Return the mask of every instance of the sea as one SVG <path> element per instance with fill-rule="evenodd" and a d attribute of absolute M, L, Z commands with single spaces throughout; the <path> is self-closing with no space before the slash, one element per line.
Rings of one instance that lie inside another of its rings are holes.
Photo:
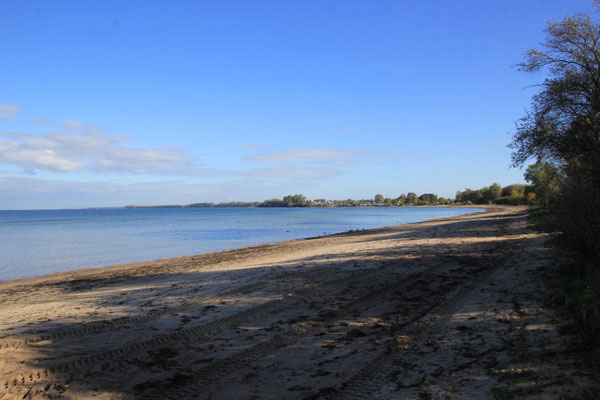
<path fill-rule="evenodd" d="M 30 277 L 85 268 L 96 268 L 133 262 L 197 254 L 244 247 L 273 242 L 320 236 L 356 230 L 411 223 L 483 211 L 475 208 L 402 207 L 358 207 L 354 208 L 138 208 L 0 211 L 0 281 Z"/>

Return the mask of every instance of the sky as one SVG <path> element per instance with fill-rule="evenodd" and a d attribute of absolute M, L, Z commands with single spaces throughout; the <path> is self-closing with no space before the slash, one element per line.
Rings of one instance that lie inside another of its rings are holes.
<path fill-rule="evenodd" d="M 538 48 L 547 22 L 583 12 L 597 16 L 591 0 L 421 1 L 396 0 L 208 1 L 97 0 L 77 1 L 0 1 L 0 209 L 41 209 L 263 200 L 298 193 L 313 199 L 369 199 L 379 193 L 392 198 L 408 192 L 433 193 L 453 199 L 457 190 L 477 189 L 497 182 L 504 186 L 523 182 L 523 170 L 511 167 L 509 141 L 545 74 L 527 74 L 515 68 L 529 48 Z"/>

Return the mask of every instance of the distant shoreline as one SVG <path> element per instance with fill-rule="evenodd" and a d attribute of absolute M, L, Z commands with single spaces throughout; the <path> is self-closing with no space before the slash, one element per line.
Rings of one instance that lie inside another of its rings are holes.
<path fill-rule="evenodd" d="M 25 211 L 56 211 L 79 210 L 112 210 L 135 209 L 182 209 L 205 208 L 293 208 L 298 209 L 307 208 L 475 208 L 492 209 L 495 207 L 522 207 L 522 205 L 499 205 L 493 204 L 489 205 L 473 204 L 425 205 L 414 205 L 394 205 L 388 206 L 384 205 L 354 206 L 264 206 L 240 206 L 224 205 L 202 206 L 180 205 L 152 205 L 148 206 L 138 205 L 133 205 L 110 207 L 78 207 L 58 208 L 24 209 L 0 209 L 0 212 Z"/>
<path fill-rule="evenodd" d="M 407 222 L 396 224 L 384 224 L 372 227 L 353 227 L 335 232 L 321 234 L 317 232 L 303 236 L 299 236 L 288 238 L 284 237 L 279 239 L 269 240 L 252 244 L 214 250 L 200 251 L 193 253 L 181 253 L 174 255 L 152 257 L 152 255 L 142 258 L 134 258 L 130 261 L 101 264 L 96 265 L 92 262 L 80 267 L 75 267 L 71 269 L 57 270 L 39 273 L 33 270 L 30 276 L 14 277 L 8 277 L 4 279 L 0 279 L 0 284 L 17 280 L 42 278 L 48 276 L 77 273 L 80 271 L 99 271 L 109 268 L 116 268 L 132 264 L 160 261 L 190 257 L 200 256 L 214 253 L 242 251 L 257 247 L 268 246 L 283 243 L 296 241 L 311 240 L 336 236 L 369 232 L 398 226 L 405 226 L 415 224 L 425 223 L 452 218 L 461 217 L 460 216 L 443 216 L 435 218 L 411 222 Z M 479 214 L 497 209 L 505 209 L 509 207 L 495 206 L 419 206 L 418 209 L 447 208 L 458 208 L 478 209 L 482 211 L 473 211 L 463 215 Z M 40 211 L 71 211 L 68 209 L 64 210 L 37 210 Z M 76 209 L 81 211 L 90 210 L 102 210 L 100 209 Z M 123 210 L 123 208 L 112 208 L 108 210 Z M 341 209 L 349 209 L 353 207 L 338 207 Z M 154 209 L 151 207 L 145 207 L 141 209 Z M 167 208 L 165 207 L 160 207 L 156 209 Z M 401 209 L 404 207 L 396 207 Z"/>
<path fill-rule="evenodd" d="M 172 208 L 349 208 L 370 207 L 375 208 L 379 207 L 392 208 L 415 207 L 424 208 L 428 207 L 435 208 L 482 208 L 505 207 L 519 207 L 521 206 L 504 205 L 500 206 L 494 205 L 490 205 L 472 204 L 468 205 L 464 204 L 458 204 L 443 205 L 439 204 L 425 205 L 415 205 L 411 204 L 403 205 L 368 205 L 354 206 L 348 205 L 326 206 L 299 206 L 295 205 L 289 206 L 271 206 L 249 205 L 231 205 L 221 203 L 217 203 L 212 205 L 153 205 L 149 206 L 137 205 L 129 205 L 121 207 L 106 207 L 106 209 L 149 209 Z M 81 208 L 84 209 L 102 209 L 105 207 L 93 207 L 91 208 Z"/>

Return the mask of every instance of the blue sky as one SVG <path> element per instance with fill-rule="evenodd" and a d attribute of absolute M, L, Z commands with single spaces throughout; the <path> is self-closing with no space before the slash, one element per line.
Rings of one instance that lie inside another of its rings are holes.
<path fill-rule="evenodd" d="M 544 40 L 545 22 L 580 12 L 593 12 L 591 1 L 572 0 L 444 1 L 94 1 L 5 1 L 0 2 L 0 209 L 13 209 L 118 206 L 129 204 L 183 204 L 208 201 L 257 201 L 301 192 L 309 198 L 372 198 L 377 192 L 392 198 L 411 191 L 452 197 L 460 189 L 523 182 L 522 171 L 510 168 L 510 137 L 537 89 L 531 85 L 543 81 L 544 74 L 528 75 L 512 67 L 523 59 L 526 50 Z"/>

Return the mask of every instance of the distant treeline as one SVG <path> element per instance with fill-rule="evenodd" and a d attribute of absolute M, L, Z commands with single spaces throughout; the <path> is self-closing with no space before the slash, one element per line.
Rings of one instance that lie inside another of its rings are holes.
<path fill-rule="evenodd" d="M 139 206 L 129 205 L 124 208 L 204 208 L 259 207 L 359 207 L 382 206 L 420 206 L 443 205 L 466 205 L 477 204 L 482 205 L 495 204 L 514 205 L 529 204 L 535 201 L 536 197 L 533 186 L 518 184 L 502 187 L 494 182 L 491 186 L 475 190 L 469 189 L 457 192 L 455 199 L 448 199 L 432 193 L 426 193 L 418 195 L 412 191 L 393 198 L 385 197 L 381 194 L 377 194 L 371 199 L 361 199 L 329 200 L 322 198 L 310 200 L 302 194 L 286 195 L 282 199 L 276 198 L 264 200 L 263 202 L 222 202 L 218 203 L 204 202 L 182 205 Z"/>
<path fill-rule="evenodd" d="M 475 190 L 469 189 L 457 192 L 455 199 L 440 197 L 432 193 L 426 193 L 418 195 L 412 191 L 393 198 L 385 197 L 381 194 L 377 194 L 371 199 L 359 199 L 333 200 L 319 199 L 309 200 L 303 195 L 299 194 L 286 196 L 281 199 L 270 199 L 260 203 L 254 203 L 255 207 L 357 207 L 380 206 L 420 206 L 443 205 L 470 205 L 474 204 L 483 205 L 497 204 L 510 205 L 520 205 L 532 203 L 536 197 L 533 186 L 521 184 L 514 184 L 504 187 L 494 183 L 490 186 Z"/>
<path fill-rule="evenodd" d="M 494 182 L 491 186 L 485 187 L 477 190 L 467 189 L 461 192 L 457 192 L 454 204 L 485 204 L 522 205 L 530 203 L 535 197 L 532 187 L 524 184 L 515 184 L 503 187 Z"/>

